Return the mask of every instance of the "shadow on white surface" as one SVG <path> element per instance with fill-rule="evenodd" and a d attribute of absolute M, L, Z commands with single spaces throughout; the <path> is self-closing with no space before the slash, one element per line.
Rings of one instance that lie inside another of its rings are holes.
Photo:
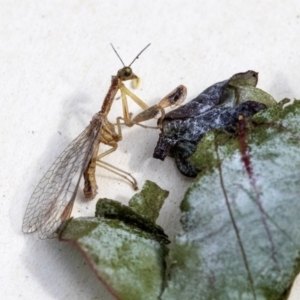
<path fill-rule="evenodd" d="M 67 243 L 56 240 L 40 240 L 32 236 L 26 236 L 24 247 L 22 253 L 22 261 L 25 267 L 28 271 L 28 277 L 34 277 L 34 280 L 37 284 L 37 299 L 41 289 L 51 296 L 48 299 L 115 299 L 109 293 L 103 285 L 97 278 L 87 263 L 85 259 L 76 247 Z"/>

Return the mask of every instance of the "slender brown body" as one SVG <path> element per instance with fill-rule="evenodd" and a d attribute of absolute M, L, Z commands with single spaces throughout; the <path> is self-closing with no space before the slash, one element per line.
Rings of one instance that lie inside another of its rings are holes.
<path fill-rule="evenodd" d="M 118 146 L 118 142 L 122 140 L 121 130 L 117 133 L 115 130 L 115 126 L 106 118 L 110 110 L 118 90 L 122 90 L 124 86 L 122 81 L 129 80 L 137 79 L 138 77 L 132 73 L 131 68 L 127 67 L 118 71 L 117 76 L 112 76 L 111 83 L 110 87 L 103 102 L 102 108 L 98 114 L 99 120 L 101 120 L 101 133 L 98 138 L 98 145 L 95 149 L 92 157 L 88 165 L 83 174 L 84 178 L 84 195 L 86 199 L 92 199 L 96 196 L 98 187 L 97 186 L 95 175 L 97 161 L 100 162 L 100 159 L 110 153 L 116 150 Z M 111 147 L 111 149 L 98 156 L 99 147 L 101 143 L 105 144 Z M 126 77 L 124 73 L 128 75 Z M 134 186 L 135 189 L 136 182 Z"/>

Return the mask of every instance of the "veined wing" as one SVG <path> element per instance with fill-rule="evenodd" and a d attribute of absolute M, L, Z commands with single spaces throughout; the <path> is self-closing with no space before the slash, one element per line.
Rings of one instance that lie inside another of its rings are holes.
<path fill-rule="evenodd" d="M 40 238 L 50 238 L 56 236 L 56 231 L 64 220 L 68 217 L 73 205 L 76 195 L 81 177 L 93 154 L 93 152 L 98 141 L 102 123 L 99 118 L 94 117 L 88 127 L 73 141 L 69 145 L 55 161 L 43 177 L 35 189 L 28 204 L 25 214 L 22 229 L 27 234 L 38 230 Z"/>

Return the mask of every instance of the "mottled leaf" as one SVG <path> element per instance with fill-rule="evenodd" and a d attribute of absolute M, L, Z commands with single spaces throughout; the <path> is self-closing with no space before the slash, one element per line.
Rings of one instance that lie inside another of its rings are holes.
<path fill-rule="evenodd" d="M 97 204 L 96 217 L 72 219 L 68 222 L 60 234 L 61 240 L 72 242 L 83 252 L 92 268 L 100 279 L 118 299 L 158 299 L 162 292 L 165 275 L 165 257 L 168 251 L 165 245 L 169 242 L 161 227 L 160 227 L 147 218 L 139 214 L 131 208 L 121 204 L 117 201 L 106 199 L 100 199 Z M 147 182 L 146 186 L 139 196 L 139 208 L 146 213 L 147 209 L 151 210 L 150 217 L 157 210 L 157 214 L 167 194 L 165 191 L 155 187 L 153 183 Z M 155 204 L 157 198 L 159 199 L 160 205 Z M 142 205 L 147 205 L 147 208 L 143 208 Z"/>
<path fill-rule="evenodd" d="M 207 133 L 199 144 L 192 161 L 202 171 L 189 189 L 181 206 L 183 231 L 176 238 L 174 250 L 170 252 L 172 264 L 169 283 L 161 299 L 231 299 L 286 299 L 290 287 L 300 268 L 299 262 L 300 240 L 299 220 L 300 208 L 299 196 L 300 192 L 300 100 L 283 109 L 286 100 L 260 113 L 253 117 L 253 124 L 244 132 L 241 126 L 236 135 L 215 130 Z"/>

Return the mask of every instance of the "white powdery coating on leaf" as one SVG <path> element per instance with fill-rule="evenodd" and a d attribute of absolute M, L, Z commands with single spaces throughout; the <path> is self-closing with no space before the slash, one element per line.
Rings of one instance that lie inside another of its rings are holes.
<path fill-rule="evenodd" d="M 168 299 L 180 291 L 181 298 L 188 298 L 201 292 L 200 299 L 253 299 L 248 277 L 250 272 L 256 291 L 257 299 L 266 299 L 263 293 L 267 290 L 277 290 L 282 292 L 289 284 L 293 278 L 295 261 L 299 255 L 300 243 L 300 233 L 299 226 L 295 222 L 299 219 L 300 203 L 299 199 L 300 189 L 300 165 L 299 148 L 297 144 L 292 142 L 293 136 L 290 131 L 296 132 L 294 128 L 300 124 L 297 115 L 290 114 L 288 120 L 283 121 L 283 126 L 287 127 L 288 131 L 274 135 L 274 130 L 269 128 L 270 139 L 258 145 L 249 144 L 251 165 L 254 181 L 250 180 L 239 151 L 227 159 L 222 156 L 222 147 L 218 148 L 222 163 L 222 176 L 224 181 L 225 189 L 244 250 L 249 268 L 248 272 L 231 218 L 226 204 L 224 192 L 221 187 L 219 170 L 215 169 L 212 173 L 203 177 L 191 187 L 187 195 L 189 210 L 183 216 L 185 232 L 176 239 L 176 244 L 189 254 L 194 253 L 185 260 L 185 267 L 174 268 L 176 280 L 170 283 L 164 299 Z M 199 279 L 186 281 L 186 277 Z"/>
<path fill-rule="evenodd" d="M 103 219 L 103 222 L 88 235 L 81 238 L 78 242 L 81 248 L 85 251 L 88 258 L 94 269 L 101 278 L 118 294 L 145 294 L 145 299 L 153 299 L 153 291 L 158 296 L 161 288 L 163 269 L 163 254 L 161 246 L 157 241 L 147 238 L 147 234 L 143 235 L 142 231 L 127 225 L 117 220 L 119 226 L 115 226 L 116 222 Z"/>

